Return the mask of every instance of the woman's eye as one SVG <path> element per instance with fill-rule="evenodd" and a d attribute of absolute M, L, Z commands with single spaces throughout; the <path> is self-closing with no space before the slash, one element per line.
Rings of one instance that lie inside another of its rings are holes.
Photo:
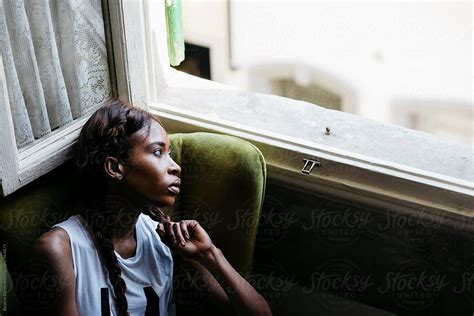
<path fill-rule="evenodd" d="M 152 152 L 156 155 L 157 155 L 161 156 L 162 152 L 162 150 L 161 149 L 157 149 Z"/>

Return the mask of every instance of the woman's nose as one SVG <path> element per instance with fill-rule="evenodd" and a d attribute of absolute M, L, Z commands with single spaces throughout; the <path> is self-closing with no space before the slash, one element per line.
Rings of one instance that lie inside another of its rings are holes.
<path fill-rule="evenodd" d="M 172 162 L 170 166 L 170 172 L 174 175 L 180 174 L 181 172 L 181 168 L 172 158 L 171 160 Z"/>

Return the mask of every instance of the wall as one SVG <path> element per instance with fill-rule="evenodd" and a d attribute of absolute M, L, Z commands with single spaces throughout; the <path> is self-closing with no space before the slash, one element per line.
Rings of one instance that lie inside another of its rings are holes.
<path fill-rule="evenodd" d="M 386 315 L 394 313 L 400 315 L 473 315 L 474 285 L 473 220 L 468 218 L 463 222 L 453 223 L 439 216 L 426 214 L 421 210 L 413 210 L 412 214 L 402 213 L 395 207 L 391 209 L 375 209 L 327 196 L 313 196 L 301 193 L 278 182 L 270 181 L 267 187 L 266 198 L 260 223 L 256 249 L 254 282 L 273 305 L 275 315 Z"/>

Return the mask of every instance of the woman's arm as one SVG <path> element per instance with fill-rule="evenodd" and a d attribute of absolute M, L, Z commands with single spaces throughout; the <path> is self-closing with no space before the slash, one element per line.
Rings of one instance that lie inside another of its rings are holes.
<path fill-rule="evenodd" d="M 213 305 L 223 314 L 230 316 L 235 316 L 236 314 L 226 293 L 222 287 L 212 274 L 201 264 L 196 260 L 184 258 L 184 260 L 178 264 L 176 273 L 181 275 L 177 277 L 183 278 L 189 282 L 185 285 L 188 290 L 206 294 L 206 300 Z"/>
<path fill-rule="evenodd" d="M 34 249 L 34 257 L 37 263 L 42 267 L 42 275 L 36 276 L 42 278 L 43 282 L 40 282 L 42 297 L 49 300 L 46 302 L 38 302 L 38 307 L 46 306 L 48 310 L 48 315 L 63 315 L 78 316 L 75 300 L 75 279 L 72 260 L 72 255 L 68 233 L 61 228 L 55 228 L 44 234 L 36 241 Z M 36 309 L 31 311 L 38 312 Z"/>
<path fill-rule="evenodd" d="M 270 309 L 266 301 L 230 264 L 222 253 L 222 251 L 213 245 L 209 250 L 200 254 L 198 262 L 208 269 L 219 282 L 229 298 L 234 308 L 238 315 L 271 315 Z"/>
<path fill-rule="evenodd" d="M 209 236 L 196 220 L 185 220 L 178 223 L 171 223 L 165 227 L 162 223 L 159 225 L 157 230 L 165 243 L 176 252 L 187 258 L 195 260 L 209 272 L 202 272 L 203 277 L 212 275 L 217 282 L 210 280 L 209 284 L 214 296 L 220 297 L 224 302 L 227 298 L 222 294 L 223 290 L 237 315 L 253 315 L 264 316 L 272 314 L 267 302 L 231 265 L 220 250 L 212 242 Z M 215 284 L 221 284 L 217 288 Z"/>

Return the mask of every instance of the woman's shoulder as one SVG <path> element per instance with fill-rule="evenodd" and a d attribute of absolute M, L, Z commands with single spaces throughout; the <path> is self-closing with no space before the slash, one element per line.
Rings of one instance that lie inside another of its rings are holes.
<path fill-rule="evenodd" d="M 34 247 L 36 252 L 45 256 L 48 258 L 59 258 L 68 254 L 71 254 L 70 237 L 66 230 L 61 227 L 54 227 L 47 232 L 41 235 L 36 241 Z"/>
<path fill-rule="evenodd" d="M 60 240 L 67 246 L 71 249 L 71 245 L 89 246 L 89 236 L 85 222 L 81 215 L 77 214 L 71 216 L 67 219 L 52 226 L 49 231 L 45 233 L 40 237 L 39 241 L 44 241 L 51 242 L 55 241 L 56 243 Z"/>
<path fill-rule="evenodd" d="M 65 250 L 70 249 L 70 227 L 78 226 L 80 222 L 80 215 L 76 214 L 71 216 L 67 219 L 52 226 L 48 231 L 44 233 L 38 238 L 36 242 L 36 246 L 41 248 L 47 251 L 54 251 L 58 249 Z"/>
<path fill-rule="evenodd" d="M 52 228 L 60 227 L 67 231 L 67 227 L 72 226 L 79 226 L 81 223 L 81 215 L 79 214 L 76 214 L 72 215 L 60 222 L 58 222 L 50 227 L 50 230 L 54 229 Z"/>
<path fill-rule="evenodd" d="M 69 246 L 70 242 L 70 238 L 67 227 L 77 225 L 76 223 L 79 221 L 79 216 L 81 216 L 77 214 L 71 216 L 67 219 L 63 221 L 53 225 L 48 231 L 44 233 L 38 238 L 37 243 L 46 244 L 46 245 L 53 244 L 58 245 Z"/>

